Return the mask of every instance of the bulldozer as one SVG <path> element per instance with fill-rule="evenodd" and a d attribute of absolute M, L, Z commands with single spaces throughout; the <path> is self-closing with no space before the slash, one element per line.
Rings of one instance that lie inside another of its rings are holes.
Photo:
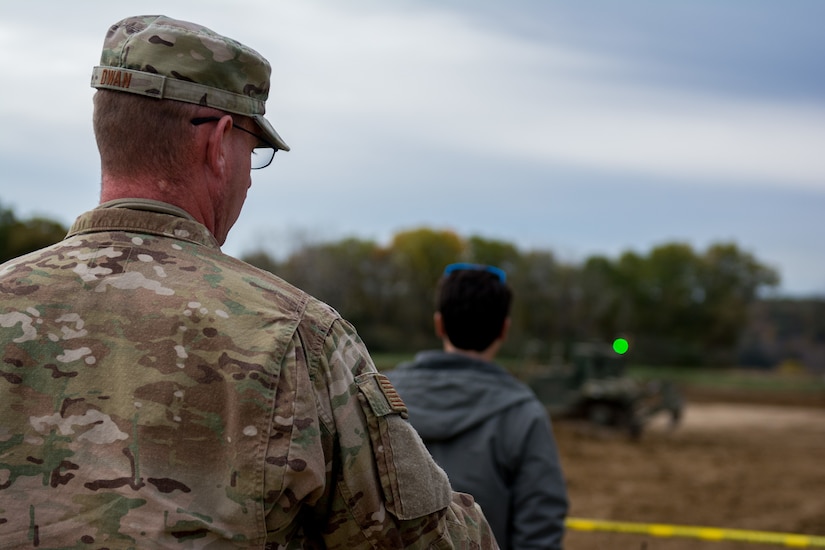
<path fill-rule="evenodd" d="M 525 380 L 554 419 L 583 419 L 595 425 L 626 432 L 634 440 L 641 436 L 645 426 L 655 415 L 668 414 L 671 427 L 678 425 L 683 411 L 683 399 L 680 391 L 671 382 L 660 380 L 642 381 L 629 377 L 626 373 L 626 356 L 616 352 L 610 344 L 599 342 L 578 342 L 571 346 L 568 361 L 557 359 L 548 366 L 536 369 Z"/>

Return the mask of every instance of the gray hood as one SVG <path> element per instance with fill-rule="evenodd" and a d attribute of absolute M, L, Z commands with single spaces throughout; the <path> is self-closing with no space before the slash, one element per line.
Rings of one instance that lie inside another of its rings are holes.
<path fill-rule="evenodd" d="M 436 441 L 450 439 L 463 432 L 473 428 L 501 410 L 533 398 L 532 391 L 498 365 L 459 354 L 436 351 L 426 351 L 417 354 L 412 362 L 403 363 L 393 370 L 385 373 L 390 379 L 409 408 L 410 420 L 425 441 Z"/>

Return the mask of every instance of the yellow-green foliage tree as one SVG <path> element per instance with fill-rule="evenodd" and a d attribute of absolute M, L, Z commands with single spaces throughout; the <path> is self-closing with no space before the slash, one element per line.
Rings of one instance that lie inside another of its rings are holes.
<path fill-rule="evenodd" d="M 395 235 L 388 249 L 393 291 L 386 297 L 391 303 L 387 304 L 388 314 L 386 322 L 391 324 L 401 345 L 417 348 L 433 345 L 434 341 L 432 325 L 435 286 L 446 264 L 461 260 L 467 244 L 453 231 L 422 228 L 401 232 Z"/>

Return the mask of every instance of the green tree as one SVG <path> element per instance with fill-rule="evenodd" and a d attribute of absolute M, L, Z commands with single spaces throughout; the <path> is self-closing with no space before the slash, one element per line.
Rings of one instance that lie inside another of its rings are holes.
<path fill-rule="evenodd" d="M 67 228 L 58 222 L 37 216 L 27 220 L 18 220 L 13 211 L 0 206 L 0 263 L 53 244 L 63 239 L 67 232 Z"/>
<path fill-rule="evenodd" d="M 701 285 L 702 267 L 701 260 L 689 245 L 681 243 L 671 243 L 654 248 L 646 260 L 641 263 L 641 271 L 636 278 L 637 289 L 636 296 L 641 298 L 636 305 L 636 316 L 639 332 L 645 335 L 643 341 L 649 353 L 655 352 L 674 362 L 689 364 L 699 362 L 703 353 L 701 333 L 708 314 L 704 301 L 704 292 Z"/>
<path fill-rule="evenodd" d="M 274 274 L 279 274 L 279 263 L 266 252 L 262 250 L 256 250 L 258 251 L 253 251 L 246 254 L 241 257 L 242 260 L 258 268 Z"/>
<path fill-rule="evenodd" d="M 468 238 L 466 242 L 465 253 L 465 260 L 469 262 L 481 264 L 498 266 L 508 272 L 512 271 L 518 264 L 522 255 L 517 248 L 513 245 L 504 241 L 486 238 L 475 235 Z"/>
<path fill-rule="evenodd" d="M 575 310 L 578 338 L 593 338 L 610 341 L 620 334 L 626 334 L 634 325 L 634 297 L 638 291 L 629 279 L 628 274 L 619 269 L 619 265 L 606 257 L 598 255 L 587 259 L 575 277 L 577 282 L 575 294 L 577 298 Z M 625 256 L 623 264 L 626 270 L 633 265 L 629 260 L 631 256 Z"/>
<path fill-rule="evenodd" d="M 713 352 L 715 361 L 727 364 L 735 359 L 733 353 L 742 335 L 751 305 L 755 302 L 762 289 L 774 287 L 779 284 L 780 278 L 776 270 L 762 264 L 751 254 L 740 250 L 734 243 L 720 243 L 710 246 L 701 259 L 703 267 L 702 273 L 701 298 L 707 309 L 706 324 L 703 328 L 704 346 Z"/>
<path fill-rule="evenodd" d="M 516 355 L 520 349 L 530 360 L 539 361 L 549 359 L 554 343 L 562 339 L 561 335 L 570 319 L 565 299 L 567 295 L 565 269 L 549 251 L 527 251 L 515 260 L 508 270 L 508 281 L 514 293 L 513 305 L 511 313 L 512 324 L 510 334 L 503 350 Z"/>
<path fill-rule="evenodd" d="M 738 338 L 745 325 L 748 308 L 756 298 L 760 288 L 778 284 L 778 275 L 732 244 L 713 244 L 704 254 L 697 254 L 689 245 L 681 243 L 669 243 L 654 248 L 646 258 L 630 252 L 626 253 L 618 261 L 619 280 L 632 301 L 633 316 L 632 329 L 636 336 L 636 343 L 642 355 L 651 361 L 684 364 L 733 361 Z"/>

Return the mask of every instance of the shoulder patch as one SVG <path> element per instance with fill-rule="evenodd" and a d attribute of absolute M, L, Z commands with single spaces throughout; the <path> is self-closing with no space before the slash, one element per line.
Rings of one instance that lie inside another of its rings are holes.
<path fill-rule="evenodd" d="M 356 377 L 356 383 L 376 416 L 385 416 L 389 414 L 398 414 L 403 418 L 408 418 L 408 409 L 400 396 L 388 378 L 384 375 L 380 373 L 366 373 Z"/>

